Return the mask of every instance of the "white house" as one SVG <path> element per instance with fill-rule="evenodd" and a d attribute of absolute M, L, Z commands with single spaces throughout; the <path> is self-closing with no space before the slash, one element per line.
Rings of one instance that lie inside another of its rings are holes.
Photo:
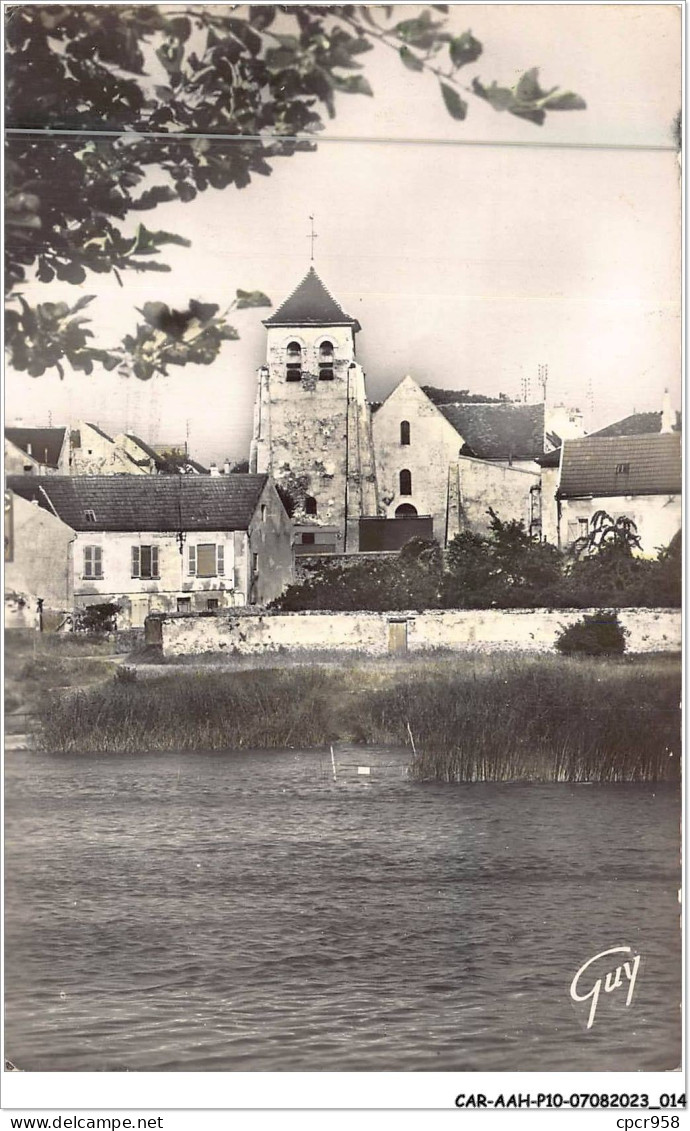
<path fill-rule="evenodd" d="M 69 474 L 69 433 L 66 428 L 6 427 L 5 432 L 5 473 L 43 475 Z"/>
<path fill-rule="evenodd" d="M 680 434 L 676 432 L 640 435 L 592 435 L 585 438 L 565 441 L 561 450 L 558 488 L 556 493 L 559 545 L 565 547 L 590 531 L 593 514 L 603 510 L 613 518 L 627 517 L 635 522 L 643 553 L 653 557 L 658 549 L 668 544 L 681 527 L 682 514 L 681 493 L 682 471 Z"/>
<path fill-rule="evenodd" d="M 292 579 L 292 524 L 269 476 L 236 474 L 221 477 L 177 475 L 53 477 L 38 481 L 29 476 L 9 478 L 8 487 L 23 499 L 39 504 L 74 533 L 69 548 L 75 607 L 112 602 L 120 606 L 119 626 L 140 626 L 151 611 L 198 612 L 250 604 L 262 605 L 275 598 Z M 48 567 L 62 577 L 66 567 L 56 554 Z"/>

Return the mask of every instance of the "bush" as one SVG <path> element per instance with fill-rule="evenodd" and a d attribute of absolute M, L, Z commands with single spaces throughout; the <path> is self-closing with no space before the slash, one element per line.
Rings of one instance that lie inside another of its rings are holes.
<path fill-rule="evenodd" d="M 121 610 L 121 606 L 114 603 L 102 603 L 90 605 L 77 611 L 75 615 L 75 631 L 84 633 L 105 634 L 116 631 L 117 625 L 117 615 Z"/>
<path fill-rule="evenodd" d="M 627 634 L 619 622 L 618 615 L 615 611 L 603 611 L 590 615 L 584 615 L 580 621 L 563 629 L 555 644 L 556 650 L 565 655 L 586 655 L 590 656 L 619 655 L 625 651 L 625 638 Z"/>

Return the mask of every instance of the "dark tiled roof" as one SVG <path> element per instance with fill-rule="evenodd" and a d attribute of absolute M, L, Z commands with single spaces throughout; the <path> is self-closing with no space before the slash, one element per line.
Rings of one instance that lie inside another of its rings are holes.
<path fill-rule="evenodd" d="M 346 314 L 328 291 L 312 267 L 293 293 L 282 303 L 272 315 L 262 323 L 266 326 L 329 325 L 351 325 L 356 330 L 361 329 L 358 321 Z"/>
<path fill-rule="evenodd" d="M 681 489 L 681 437 L 676 433 L 610 437 L 592 436 L 564 442 L 559 493 L 560 497 L 602 496 L 664 494 L 678 494 Z"/>
<path fill-rule="evenodd" d="M 65 428 L 22 428 L 6 427 L 5 436 L 13 443 L 28 454 L 28 445 L 31 444 L 31 455 L 39 462 L 51 467 L 57 467 L 65 436 Z"/>
<path fill-rule="evenodd" d="M 166 463 L 165 459 L 158 454 L 152 447 L 135 435 L 127 433 L 127 438 L 136 444 L 142 450 L 149 460 L 153 461 L 156 467 L 164 467 Z"/>
<path fill-rule="evenodd" d="M 267 479 L 266 475 L 236 474 L 222 477 L 190 476 L 58 476 L 39 479 L 23 476 L 12 476 L 7 479 L 8 487 L 26 499 L 35 500 L 46 510 L 53 508 L 64 522 L 75 530 L 144 531 L 243 530 L 247 528 Z M 87 510 L 94 513 L 96 522 L 86 520 Z"/>
<path fill-rule="evenodd" d="M 463 453 L 483 459 L 494 459 L 533 460 L 544 454 L 544 405 L 480 403 L 454 404 L 439 404 L 439 409 L 465 441 L 466 448 Z"/>
<path fill-rule="evenodd" d="M 591 434 L 591 435 L 604 437 L 611 436 L 621 436 L 640 435 L 660 433 L 661 429 L 662 412 L 655 412 L 635 413 Z M 676 412 L 673 430 L 678 433 L 681 429 L 681 418 L 680 413 Z"/>

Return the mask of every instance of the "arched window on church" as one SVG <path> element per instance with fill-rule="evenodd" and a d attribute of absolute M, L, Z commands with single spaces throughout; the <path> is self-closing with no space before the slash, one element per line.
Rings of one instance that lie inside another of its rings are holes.
<path fill-rule="evenodd" d="M 400 441 L 401 445 L 406 446 L 410 445 L 410 423 L 405 420 L 400 423 Z"/>
<path fill-rule="evenodd" d="M 334 380 L 334 375 L 333 364 L 334 350 L 333 343 L 329 341 L 323 341 L 319 348 L 319 380 Z"/>
<path fill-rule="evenodd" d="M 400 495 L 409 496 L 412 494 L 412 487 L 411 472 L 407 469 L 405 469 L 400 472 L 399 480 L 400 490 Z"/>
<path fill-rule="evenodd" d="M 304 508 L 307 515 L 315 516 L 317 513 L 317 503 L 315 498 L 310 496 L 306 496 L 305 501 L 305 506 Z"/>
<path fill-rule="evenodd" d="M 300 381 L 302 374 L 302 350 L 300 345 L 297 341 L 292 341 L 287 345 L 286 381 Z"/>

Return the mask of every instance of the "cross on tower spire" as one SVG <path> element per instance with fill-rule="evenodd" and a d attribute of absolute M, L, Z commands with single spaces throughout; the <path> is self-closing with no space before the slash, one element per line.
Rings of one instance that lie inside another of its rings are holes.
<path fill-rule="evenodd" d="M 310 257 L 312 264 L 314 259 L 314 240 L 319 237 L 314 230 L 314 216 L 310 214 L 309 218 L 311 225 L 311 231 L 308 237 L 311 241 L 311 252 Z"/>

